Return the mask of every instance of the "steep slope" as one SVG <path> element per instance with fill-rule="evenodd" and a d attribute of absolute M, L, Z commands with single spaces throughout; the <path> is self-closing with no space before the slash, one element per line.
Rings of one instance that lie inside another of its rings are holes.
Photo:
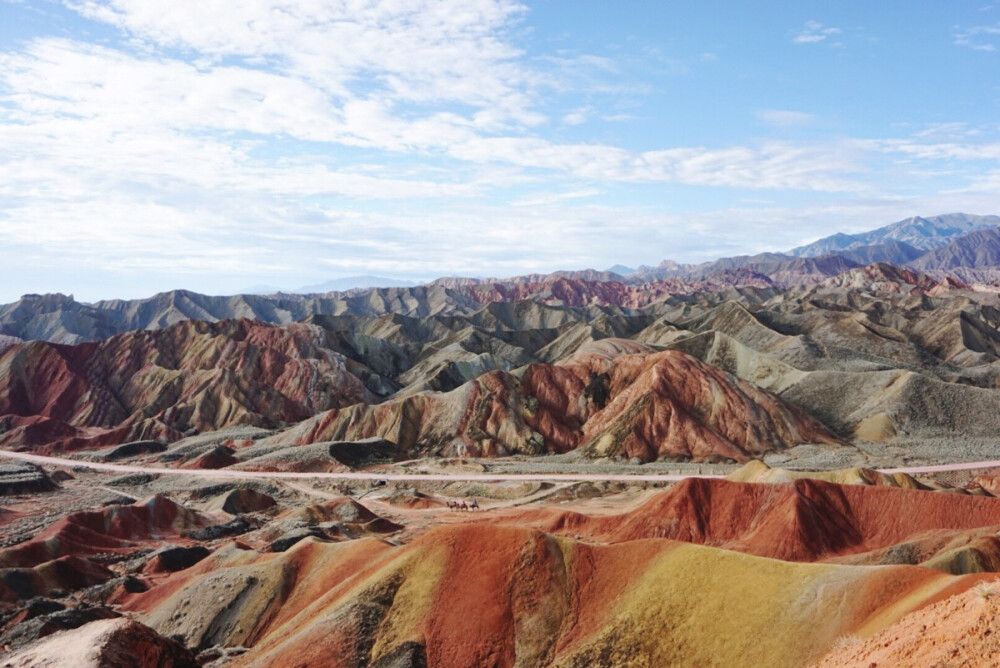
<path fill-rule="evenodd" d="M 997 639 L 1000 632 L 1000 590 L 995 582 L 985 582 L 971 589 L 908 614 L 886 629 L 871 637 L 847 636 L 816 664 L 814 668 L 829 668 L 855 666 L 934 666 L 957 665 L 984 668 L 1000 664 L 1000 643 Z"/>
<path fill-rule="evenodd" d="M 0 439 L 5 446 L 42 446 L 51 451 L 151 438 L 175 439 L 188 430 L 213 430 L 235 424 L 274 426 L 295 422 L 332 407 L 363 401 L 369 396 L 360 380 L 351 374 L 343 357 L 315 344 L 321 332 L 304 324 L 275 328 L 243 320 L 212 324 L 190 320 L 163 330 L 136 332 L 74 347 L 37 342 L 14 346 L 0 355 L 0 419 L 6 428 Z"/>
<path fill-rule="evenodd" d="M 925 562 L 950 548 L 950 540 L 963 532 L 986 528 L 991 535 L 1000 523 L 1000 499 L 942 494 L 926 491 L 879 486 L 843 485 L 804 478 L 784 483 L 740 483 L 723 480 L 688 479 L 623 516 L 587 517 L 569 514 L 557 516 L 544 529 L 616 543 L 658 537 L 691 542 L 789 561 L 815 561 L 871 553 L 875 564 L 885 557 L 879 550 L 913 541 L 908 563 Z M 991 549 L 1000 556 L 1000 545 L 993 545 Z"/>
<path fill-rule="evenodd" d="M 153 649 L 170 637 L 205 663 L 218 658 L 233 666 L 553 665 L 558 666 L 805 664 L 887 630 L 906 615 L 996 578 L 978 571 L 1000 572 L 1000 499 L 879 486 L 833 484 L 803 479 L 773 485 L 699 479 L 651 492 L 642 502 L 610 515 L 608 509 L 637 497 L 595 499 L 594 516 L 575 513 L 555 495 L 543 506 L 500 504 L 467 514 L 444 509 L 428 495 L 428 505 L 394 509 L 401 525 L 388 523 L 355 500 L 314 489 L 296 500 L 289 484 L 275 507 L 267 497 L 221 484 L 183 492 L 210 506 L 239 501 L 229 512 L 255 511 L 204 529 L 213 518 L 162 498 L 69 514 L 49 532 L 1 552 L 0 575 L 0 624 L 22 636 L 48 622 L 45 611 L 67 607 L 65 617 L 86 620 L 87 601 L 111 607 L 156 631 L 133 645 L 128 637 L 93 643 L 106 622 L 64 635 L 78 653 L 90 647 Z M 640 356 L 642 345 L 609 340 L 582 356 Z M 51 642 L 43 641 L 11 657 L 67 657 Z M 225 536 L 224 528 L 243 522 L 239 539 Z M 878 648 L 903 646 L 884 635 Z M 364 537 L 392 530 L 392 540 Z M 922 619 L 936 637 L 937 619 Z M 532 487 L 521 500 L 540 501 Z M 905 477 L 865 481 L 906 483 Z M 142 483 L 162 487 L 166 479 Z"/>
<path fill-rule="evenodd" d="M 961 237 L 944 246 L 931 251 L 909 264 L 915 268 L 922 270 L 947 270 L 961 267 L 974 268 L 986 268 L 1000 266 L 1000 228 L 992 228 L 976 231 Z"/>
<path fill-rule="evenodd" d="M 179 539 L 182 532 L 205 527 L 218 522 L 211 517 L 184 507 L 163 496 L 154 496 L 130 505 L 114 506 L 98 510 L 73 513 L 53 524 L 34 539 L 16 546 L 0 550 L 0 568 L 33 567 L 63 556 L 87 557 L 102 554 L 133 551 L 140 544 Z"/>
<path fill-rule="evenodd" d="M 208 515 L 191 510 L 162 496 L 154 496 L 130 505 L 116 505 L 106 508 L 71 513 L 52 524 L 31 540 L 0 550 L 0 607 L 40 596 L 53 596 L 107 582 L 119 575 L 107 567 L 108 563 L 135 553 L 165 546 L 186 545 L 191 542 L 183 537 L 183 533 L 216 524 L 218 520 Z"/>
<path fill-rule="evenodd" d="M 723 259 L 703 264 L 691 270 L 685 277 L 690 278 L 709 278 L 721 272 L 737 270 L 752 272 L 765 278 L 775 285 L 788 286 L 815 283 L 858 266 L 857 263 L 839 255 L 833 254 L 820 257 L 798 257 L 775 253 L 766 253 L 753 256 L 741 256 Z"/>
<path fill-rule="evenodd" d="M 11 336 L 0 335 L 0 354 L 2 354 L 6 349 L 11 347 L 16 344 L 24 342 L 20 338 Z"/>
<path fill-rule="evenodd" d="M 572 371 L 570 362 L 581 349 L 613 338 L 643 344 L 631 352 L 649 355 L 668 349 L 683 352 L 782 397 L 846 437 L 882 442 L 987 437 L 994 428 L 1000 375 L 1000 294 L 974 291 L 956 279 L 941 280 L 912 269 L 878 264 L 853 269 L 819 284 L 785 289 L 744 287 L 693 294 L 667 294 L 618 283 L 598 287 L 568 280 L 500 286 L 479 281 L 466 286 L 387 290 L 328 297 L 338 307 L 381 315 L 309 315 L 304 324 L 275 327 L 253 324 L 258 341 L 235 325 L 180 323 L 69 349 L 31 341 L 0 352 L 0 445 L 58 450 L 98 447 L 144 439 L 175 440 L 184 434 L 238 425 L 279 428 L 323 414 L 326 426 L 314 429 L 320 440 L 383 436 L 428 453 L 563 452 L 580 446 L 593 453 L 648 459 L 666 455 L 704 459 L 734 456 L 733 443 L 742 457 L 800 442 L 796 435 L 734 437 L 756 413 L 741 409 L 705 424 L 703 399 L 668 400 L 665 387 L 649 392 L 650 377 L 639 383 L 628 411 L 598 411 L 583 398 L 585 408 L 535 415 L 535 396 L 523 387 L 544 364 L 565 367 L 550 382 L 589 385 L 591 370 L 598 376 L 615 366 Z M 676 437 L 681 444 L 661 452 L 659 441 Z M 502 428 L 485 423 L 487 415 L 512 422 Z M 635 296 L 642 307 L 599 303 L 611 299 L 628 303 Z M 753 405 L 724 393 L 723 403 Z M 308 435 L 298 432 L 285 445 L 302 442 Z M 767 418 L 764 431 L 784 428 Z M 170 304 L 197 305 L 193 296 Z M 386 308 L 415 314 L 382 313 Z M 581 402 L 579 387 L 569 394 Z"/>
<path fill-rule="evenodd" d="M 316 313 L 330 314 L 379 315 L 394 313 L 424 317 L 445 311 L 472 312 L 482 304 L 442 287 L 420 286 L 409 288 L 382 288 L 325 295 L 257 295 L 211 296 L 180 290 L 162 293 L 146 299 L 101 301 L 93 304 L 83 304 L 63 295 L 27 295 L 17 302 L 0 307 L 0 333 L 17 336 L 23 339 L 37 339 L 69 344 L 99 340 L 128 331 L 161 329 L 188 319 L 216 322 L 227 319 L 247 318 L 275 324 L 293 323 Z"/>
<path fill-rule="evenodd" d="M 107 318 L 100 308 L 92 305 L 76 302 L 71 295 L 53 294 L 27 294 L 16 302 L 0 306 L 0 333 L 25 340 L 43 340 L 58 343 L 76 343 L 83 340 L 96 340 L 108 337 L 119 331 L 107 323 Z"/>
<path fill-rule="evenodd" d="M 263 442 L 292 445 L 334 440 L 354 440 L 376 436 L 388 439 L 412 454 L 488 456 L 521 453 L 565 452 L 579 448 L 590 456 L 635 457 L 647 462 L 662 457 L 684 457 L 699 460 L 725 459 L 744 460 L 755 454 L 807 442 L 838 443 L 826 428 L 795 407 L 746 382 L 677 351 L 653 352 L 648 347 L 622 340 L 607 339 L 558 365 L 531 364 L 517 377 L 501 371 L 491 371 L 449 393 L 413 395 L 374 406 L 357 405 L 325 412 Z"/>
<path fill-rule="evenodd" d="M 586 421 L 583 431 L 583 448 L 591 454 L 607 456 L 622 455 L 648 461 L 659 456 L 685 456 L 700 460 L 721 456 L 735 460 L 800 443 L 837 443 L 836 439 L 820 424 L 801 411 L 753 385 L 677 351 L 653 352 L 633 352 L 635 344 L 626 345 L 613 339 L 607 339 L 584 348 L 560 366 L 575 374 L 583 389 L 583 395 L 600 408 Z M 552 404 L 543 390 L 535 392 L 530 369 L 524 378 L 530 394 L 540 398 L 542 415 Z M 607 389 L 607 404 L 601 408 L 599 394 Z M 568 393 L 567 406 L 579 399 Z"/>
<path fill-rule="evenodd" d="M 921 250 L 901 241 L 889 241 L 875 245 L 862 246 L 846 250 L 839 250 L 835 254 L 860 265 L 867 265 L 878 262 L 888 263 L 898 265 L 905 265 L 924 255 L 927 251 Z"/>
<path fill-rule="evenodd" d="M 841 634 L 880 630 L 914 607 L 950 589 L 968 587 L 972 582 L 910 567 L 872 569 L 844 566 L 793 564 L 657 539 L 609 546 L 590 545 L 519 528 L 465 525 L 436 529 L 410 545 L 396 548 L 369 540 L 336 545 L 307 540 L 281 555 L 263 555 L 231 548 L 219 550 L 213 556 L 148 593 L 136 595 L 125 605 L 161 634 L 184 639 L 189 646 L 252 645 L 233 665 L 265 667 L 294 656 L 299 665 L 448 665 L 621 665 L 637 659 L 656 665 L 750 662 L 776 666 L 798 666 L 825 653 Z M 213 592 L 200 607 L 185 606 L 193 591 Z"/>

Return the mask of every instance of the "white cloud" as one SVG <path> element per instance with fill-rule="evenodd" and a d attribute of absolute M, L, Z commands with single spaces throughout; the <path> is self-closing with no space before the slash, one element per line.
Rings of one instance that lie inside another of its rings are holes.
<path fill-rule="evenodd" d="M 453 147 L 452 154 L 459 159 L 475 162 L 506 162 L 528 168 L 540 168 L 561 171 L 583 179 L 642 183 L 668 182 L 692 185 L 763 189 L 817 190 L 826 191 L 863 190 L 864 184 L 849 181 L 846 175 L 859 171 L 854 159 L 855 147 L 849 143 L 806 145 L 770 141 L 758 147 L 736 146 L 726 148 L 686 147 L 635 153 L 611 146 L 596 144 L 555 144 L 538 138 L 479 138 Z"/>
<path fill-rule="evenodd" d="M 0 126 L 10 155 L 19 154 L 58 173 L 67 168 L 150 183 L 166 178 L 214 187 L 244 188 L 288 195 L 333 194 L 367 198 L 474 195 L 481 185 L 465 180 L 439 183 L 358 174 L 314 164 L 255 159 L 273 138 L 288 137 L 307 142 L 364 147 L 486 164 L 507 164 L 529 169 L 544 169 L 583 179 L 640 182 L 656 181 L 754 188 L 841 190 L 850 187 L 839 174 L 854 169 L 839 147 L 804 147 L 788 144 L 714 149 L 691 147 L 637 153 L 602 144 L 560 144 L 528 135 L 488 136 L 496 120 L 478 115 L 471 118 L 444 111 L 403 119 L 388 99 L 351 99 L 338 103 L 301 79 L 235 66 L 198 67 L 172 59 L 130 56 L 119 51 L 62 40 L 40 40 L 24 53 L 0 56 L 0 76 L 11 92 L 10 123 Z M 804 119 L 798 112 L 774 111 L 765 116 L 785 123 Z"/>
<path fill-rule="evenodd" d="M 898 140 L 875 140 L 858 143 L 874 151 L 889 153 L 897 153 L 926 162 L 935 161 L 962 161 L 971 166 L 970 161 L 981 161 L 1000 162 L 1000 142 L 968 143 L 924 141 L 916 138 L 911 140 L 902 139 Z"/>
<path fill-rule="evenodd" d="M 547 193 L 535 195 L 512 201 L 510 206 L 536 206 L 553 204 L 570 200 L 586 198 L 601 194 L 600 190 L 593 188 L 555 193 Z"/>
<path fill-rule="evenodd" d="M 958 29 L 954 34 L 954 44 L 960 46 L 980 51 L 989 52 L 993 52 L 997 50 L 997 42 L 1000 37 L 1000 24 L 992 26 L 977 26 L 966 29 Z"/>
<path fill-rule="evenodd" d="M 44 267 L 88 276 L 111 272 L 138 286 L 155 272 L 158 290 L 173 287 L 185 276 L 229 275 L 235 287 L 265 280 L 282 285 L 313 282 L 333 273 L 372 273 L 423 278 L 449 273 L 501 275 L 564 268 L 659 261 L 667 253 L 686 261 L 716 254 L 789 248 L 810 232 L 793 224 L 815 214 L 810 230 L 851 214 L 880 225 L 916 203 L 938 212 L 960 198 L 959 189 L 919 199 L 891 195 L 896 184 L 926 183 L 931 169 L 953 174 L 976 161 L 962 192 L 974 204 L 987 205 L 996 185 L 1000 148 L 971 129 L 943 125 L 906 138 L 801 142 L 756 140 L 714 145 L 617 145 L 610 139 L 628 130 L 618 125 L 597 141 L 559 142 L 558 133 L 590 119 L 634 121 L 631 105 L 602 107 L 594 95 L 643 94 L 643 82 L 628 79 L 633 62 L 572 52 L 530 58 L 515 45 L 525 7 L 509 0 L 340 0 L 258 0 L 151 3 L 138 0 L 66 1 L 76 12 L 124 32 L 126 40 L 87 44 L 78 37 L 40 37 L 0 51 L 0 265 L 11 275 Z M 776 126 L 807 125 L 814 117 L 800 111 L 764 108 L 755 113 L 760 122 Z M 810 204 L 800 209 L 765 206 L 733 208 L 751 190 L 780 202 L 786 195 Z M 820 42 L 839 31 L 810 21 L 794 42 Z"/>
<path fill-rule="evenodd" d="M 834 35 L 840 34 L 840 28 L 824 26 L 822 23 L 812 20 L 805 22 L 803 27 L 796 32 L 791 41 L 796 44 L 802 44 L 819 43 Z"/>
<path fill-rule="evenodd" d="M 590 107 L 580 107 L 564 115 L 562 119 L 562 124 L 573 126 L 582 124 L 586 122 L 593 111 Z"/>
<path fill-rule="evenodd" d="M 969 138 L 982 134 L 982 130 L 975 127 L 970 127 L 968 123 L 962 122 L 935 122 L 926 124 L 914 133 L 914 137 L 921 138 Z"/>
<path fill-rule="evenodd" d="M 504 32 L 526 9 L 511 0 L 467 0 L 445 3 L 430 0 L 328 1 L 316 0 L 173 0 L 168 3 L 151 3 L 144 0 L 88 0 L 66 4 L 86 17 L 122 28 L 154 49 L 168 47 L 186 50 L 212 59 L 241 58 L 250 63 L 260 63 L 305 81 L 337 97 L 349 97 L 358 84 L 379 89 L 390 99 L 423 102 L 451 101 L 476 106 L 497 105 L 518 122 L 536 122 L 529 100 L 522 92 L 525 75 L 515 61 L 521 52 L 504 39 Z"/>

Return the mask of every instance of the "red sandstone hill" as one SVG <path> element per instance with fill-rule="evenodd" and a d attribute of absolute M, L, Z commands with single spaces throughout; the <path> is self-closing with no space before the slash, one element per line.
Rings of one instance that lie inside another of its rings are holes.
<path fill-rule="evenodd" d="M 0 444 L 8 447 L 45 445 L 44 450 L 55 451 L 158 437 L 174 439 L 189 430 L 213 430 L 234 425 L 276 426 L 301 420 L 326 409 L 365 400 L 369 395 L 360 381 L 351 374 L 343 357 L 317 344 L 317 329 L 304 324 L 277 328 L 245 320 L 210 323 L 190 320 L 162 330 L 133 332 L 94 343 L 71 346 L 34 342 L 13 346 L 0 356 Z"/>
<path fill-rule="evenodd" d="M 576 666 L 753 664 L 797 667 L 824 654 L 840 636 L 871 626 L 877 631 L 924 602 L 973 585 L 974 578 L 956 578 L 927 569 L 903 566 L 876 569 L 833 565 L 795 564 L 666 540 L 643 540 L 604 546 L 558 538 L 530 529 L 475 523 L 434 529 L 411 544 L 398 547 L 370 539 L 334 544 L 307 539 L 282 554 L 261 554 L 231 545 L 148 591 L 123 598 L 124 607 L 160 633 L 199 649 L 215 645 L 251 647 L 231 665 L 262 667 L 293 663 L 308 667 L 371 665 L 497 666 L 534 665 Z"/>
<path fill-rule="evenodd" d="M 252 550 L 291 522 L 366 521 L 373 514 L 345 498 L 279 515 L 251 539 L 215 541 L 212 553 L 182 570 L 162 569 L 135 588 L 116 587 L 112 600 L 139 621 L 196 652 L 215 647 L 238 648 L 227 665 L 250 666 L 461 665 L 508 666 L 730 665 L 802 666 L 834 649 L 844 636 L 868 636 L 886 629 L 909 612 L 969 589 L 986 576 L 955 576 L 930 568 L 894 564 L 874 569 L 843 561 L 890 546 L 918 552 L 984 527 L 992 534 L 1000 522 L 1000 500 L 887 487 L 846 486 L 803 479 L 787 484 L 757 484 L 691 479 L 620 516 L 583 516 L 544 508 L 437 515 L 442 524 L 417 532 L 410 543 L 366 538 L 330 542 L 307 536 L 282 552 Z M 204 523 L 205 517 L 160 497 L 138 504 L 72 514 L 33 542 L 0 553 L 21 555 L 22 568 L 0 568 L 0 603 L 62 588 L 76 591 L 115 575 L 95 560 L 66 556 L 50 560 L 60 549 L 98 556 L 181 542 L 180 531 Z"/>
<path fill-rule="evenodd" d="M 866 561 L 848 557 L 868 553 L 873 564 L 892 559 L 884 550 L 907 542 L 908 550 L 895 556 L 911 563 L 925 562 L 954 550 L 953 557 L 974 565 L 976 555 L 989 564 L 1000 566 L 1000 542 L 991 539 L 1000 525 L 1000 499 L 887 487 L 837 484 L 802 478 L 789 483 L 741 483 L 715 479 L 687 479 L 623 516 L 589 517 L 573 513 L 560 513 L 541 526 L 548 531 L 586 535 L 598 540 L 616 543 L 656 537 L 696 543 L 791 561 L 813 561 L 840 558 L 855 562 Z M 962 554 L 962 549 L 982 550 L 980 555 Z M 935 563 L 946 570 L 950 565 L 940 560 Z"/>
<path fill-rule="evenodd" d="M 538 358 L 497 338 L 478 341 L 407 343 L 405 339 L 386 348 L 359 337 L 355 345 L 372 350 L 372 366 L 406 370 L 399 378 L 438 373 L 438 351 L 464 345 L 502 350 L 483 363 L 484 354 L 461 349 L 448 354 L 468 356 L 468 374 L 478 376 L 449 393 L 407 391 L 403 397 L 378 405 L 354 371 L 371 381 L 375 371 L 324 346 L 342 344 L 318 323 L 275 327 L 244 320 L 211 324 L 189 320 L 161 330 L 131 333 L 73 347 L 37 342 L 14 346 L 0 357 L 0 447 L 28 447 L 45 452 L 104 446 L 141 439 L 175 440 L 190 430 L 211 431 L 237 425 L 272 427 L 302 423 L 274 440 L 290 444 L 381 437 L 394 441 L 405 452 L 455 455 L 560 452 L 581 448 L 591 456 L 621 456 L 649 461 L 662 457 L 744 460 L 762 453 L 803 443 L 833 443 L 837 441 L 818 421 L 768 392 L 679 351 L 658 351 L 643 344 L 613 338 L 586 345 L 562 364 L 531 363 L 516 373 L 489 368 L 509 358 L 524 362 Z M 492 309 L 496 328 L 509 309 Z M 553 336 L 528 338 L 533 345 L 545 345 Z"/>
<path fill-rule="evenodd" d="M 178 504 L 166 497 L 157 495 L 130 505 L 116 505 L 97 510 L 72 513 L 47 528 L 34 539 L 16 546 L 0 550 L 0 568 L 21 567 L 33 567 L 56 558 L 69 555 L 85 557 L 100 553 L 129 552 L 141 545 L 167 540 L 178 541 L 181 532 L 208 526 L 215 523 L 210 517 Z"/>
<path fill-rule="evenodd" d="M 846 636 L 813 668 L 852 668 L 858 666 L 876 666 L 913 667 L 958 665 L 968 668 L 992 668 L 1000 664 L 1000 589 L 995 581 L 982 583 L 966 591 L 910 613 L 888 628 L 868 638 L 855 635 Z"/>
<path fill-rule="evenodd" d="M 705 460 L 720 459 L 746 460 L 756 454 L 804 443 L 838 443 L 834 436 L 817 421 L 776 396 L 679 351 L 654 352 L 649 347 L 625 341 L 605 340 L 563 364 L 530 364 L 519 377 L 500 371 L 491 371 L 449 393 L 423 393 L 373 406 L 359 405 L 328 411 L 272 438 L 271 442 L 300 445 L 328 440 L 356 440 L 378 436 L 397 443 L 402 450 L 416 454 L 493 456 L 514 453 L 566 452 L 578 448 L 593 456 L 621 456 L 649 461 L 668 456 Z"/>
<path fill-rule="evenodd" d="M 786 294 L 751 290 L 693 298 L 670 297 L 641 310 L 594 306 L 553 306 L 530 301 L 492 303 L 464 315 L 358 317 L 349 315 L 314 317 L 310 323 L 277 327 L 244 323 L 197 324 L 190 322 L 70 348 L 38 343 L 19 344 L 0 355 L 0 447 L 54 451 L 105 446 L 140 439 L 175 440 L 191 430 L 207 431 L 240 424 L 280 428 L 305 420 L 303 427 L 278 438 L 288 444 L 383 435 L 413 452 L 450 454 L 563 452 L 580 447 L 590 454 L 651 459 L 664 456 L 740 459 L 804 442 L 827 440 L 796 406 L 845 437 L 883 441 L 923 439 L 939 459 L 968 458 L 998 431 L 1000 319 L 996 296 L 962 291 L 937 297 L 917 291 L 899 271 L 872 275 L 876 282 L 903 280 L 901 293 L 822 287 Z M 607 361 L 575 354 L 598 341 L 623 349 Z M 775 394 L 769 395 L 712 369 L 718 367 Z M 663 354 L 664 349 L 680 350 L 701 360 L 701 364 Z M 232 460 L 214 458 L 191 465 L 216 467 Z"/>
<path fill-rule="evenodd" d="M 0 550 L 0 603 L 10 604 L 37 596 L 48 596 L 55 590 L 71 591 L 110 581 L 116 574 L 103 565 L 101 559 L 91 559 L 99 555 L 128 555 L 141 548 L 151 548 L 191 542 L 181 538 L 181 532 L 207 526 L 215 523 L 210 517 L 177 504 L 164 496 L 155 496 L 131 505 L 109 507 L 98 510 L 72 513 L 53 524 L 36 537 L 18 545 Z"/>

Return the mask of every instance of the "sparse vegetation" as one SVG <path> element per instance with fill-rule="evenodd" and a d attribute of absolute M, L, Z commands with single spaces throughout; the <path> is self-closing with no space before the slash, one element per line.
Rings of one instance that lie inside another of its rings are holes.
<path fill-rule="evenodd" d="M 973 590 L 978 597 L 985 600 L 1000 593 L 1000 589 L 992 582 L 982 582 L 973 587 Z"/>

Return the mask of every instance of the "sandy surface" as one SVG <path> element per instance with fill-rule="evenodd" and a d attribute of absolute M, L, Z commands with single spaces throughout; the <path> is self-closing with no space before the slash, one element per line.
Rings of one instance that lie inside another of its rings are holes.
<path fill-rule="evenodd" d="M 880 633 L 866 639 L 855 636 L 844 636 L 837 643 L 837 647 L 817 664 L 815 668 L 828 668 L 852 666 L 898 667 L 949 666 L 970 666 L 983 667 L 1000 665 L 1000 584 L 984 582 L 970 590 L 911 613 Z"/>

